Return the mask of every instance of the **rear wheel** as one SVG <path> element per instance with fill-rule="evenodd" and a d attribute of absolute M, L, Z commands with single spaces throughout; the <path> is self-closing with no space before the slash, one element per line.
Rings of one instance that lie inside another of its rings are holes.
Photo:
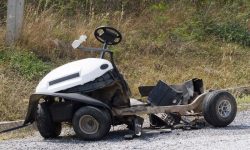
<path fill-rule="evenodd" d="M 38 130 L 42 137 L 47 138 L 55 138 L 59 136 L 61 132 L 62 128 L 61 123 L 59 123 L 53 122 L 49 109 L 48 104 L 46 103 L 42 103 L 38 105 L 38 109 L 36 115 L 36 121 Z"/>
<path fill-rule="evenodd" d="M 206 121 L 210 124 L 216 127 L 224 127 L 230 124 L 234 119 L 236 115 L 237 111 L 237 106 L 235 98 L 229 93 L 225 91 L 215 91 L 208 93 L 203 102 L 203 114 Z"/>
<path fill-rule="evenodd" d="M 85 140 L 98 140 L 105 136 L 109 131 L 111 127 L 111 117 L 108 111 L 97 108 L 90 106 L 85 106 L 76 111 L 76 112 L 74 115 L 72 123 L 73 125 L 74 130 L 78 136 Z"/>

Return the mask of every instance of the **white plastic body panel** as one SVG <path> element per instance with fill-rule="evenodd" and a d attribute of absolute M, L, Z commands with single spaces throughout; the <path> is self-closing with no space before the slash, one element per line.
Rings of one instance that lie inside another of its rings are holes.
<path fill-rule="evenodd" d="M 47 92 L 51 93 L 56 92 L 70 88 L 71 88 L 78 85 L 82 85 L 88 82 L 92 81 L 101 76 L 110 70 L 114 69 L 113 68 L 112 64 L 107 60 L 98 58 L 86 58 L 88 59 L 84 59 L 68 63 L 53 70 L 49 73 L 41 80 L 36 89 L 36 92 Z M 101 69 L 101 66 L 105 64 L 107 64 L 105 68 L 106 69 Z M 68 79 L 66 78 L 73 75 L 78 75 Z M 56 84 L 54 81 L 57 81 Z M 54 82 L 53 84 L 50 83 Z"/>

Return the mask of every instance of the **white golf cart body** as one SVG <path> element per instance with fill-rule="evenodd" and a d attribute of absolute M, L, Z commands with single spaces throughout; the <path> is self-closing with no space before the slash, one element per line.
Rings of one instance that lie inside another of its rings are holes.
<path fill-rule="evenodd" d="M 49 73 L 41 80 L 36 89 L 36 93 L 46 92 L 51 93 L 52 93 L 67 89 L 74 87 L 78 85 L 82 85 L 91 81 L 92 81 L 101 76 L 110 70 L 114 69 L 113 68 L 112 64 L 107 60 L 98 58 L 86 58 L 88 59 L 84 59 L 68 63 L 53 70 Z M 105 65 L 103 68 L 100 66 Z"/>

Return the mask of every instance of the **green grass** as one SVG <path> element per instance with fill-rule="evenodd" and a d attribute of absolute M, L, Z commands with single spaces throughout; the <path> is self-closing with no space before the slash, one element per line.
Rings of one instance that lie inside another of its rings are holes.
<path fill-rule="evenodd" d="M 160 3 L 152 4 L 150 8 L 152 12 L 153 11 L 161 11 L 159 12 L 166 11 L 168 8 L 168 4 L 164 2 L 158 2 Z"/>
<path fill-rule="evenodd" d="M 8 66 L 8 67 L 30 80 L 38 79 L 39 78 L 51 70 L 51 65 L 48 63 L 46 63 L 41 60 L 33 53 L 29 51 L 23 50 L 19 50 L 18 48 L 14 50 L 8 48 L 5 50 L 0 51 L 0 62 L 4 62 L 9 65 Z"/>
<path fill-rule="evenodd" d="M 237 98 L 238 105 L 239 103 L 240 105 L 243 104 L 244 105 L 245 104 L 249 104 L 250 102 L 250 96 L 243 96 L 239 98 Z"/>
<path fill-rule="evenodd" d="M 238 43 L 244 46 L 250 46 L 250 33 L 246 27 L 242 25 L 237 22 L 225 22 L 227 23 L 217 24 L 212 24 L 208 26 L 206 30 L 207 34 L 212 34 L 219 37 L 221 39 L 228 42 L 233 42 Z"/>

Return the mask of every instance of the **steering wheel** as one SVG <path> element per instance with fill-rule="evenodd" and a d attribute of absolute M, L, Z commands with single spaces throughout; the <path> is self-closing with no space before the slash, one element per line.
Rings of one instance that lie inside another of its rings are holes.
<path fill-rule="evenodd" d="M 112 27 L 100 26 L 102 27 L 99 27 L 95 30 L 94 35 L 96 39 L 102 43 L 106 43 L 108 45 L 115 45 L 121 42 L 122 38 L 122 36 L 120 32 L 114 28 Z"/>

